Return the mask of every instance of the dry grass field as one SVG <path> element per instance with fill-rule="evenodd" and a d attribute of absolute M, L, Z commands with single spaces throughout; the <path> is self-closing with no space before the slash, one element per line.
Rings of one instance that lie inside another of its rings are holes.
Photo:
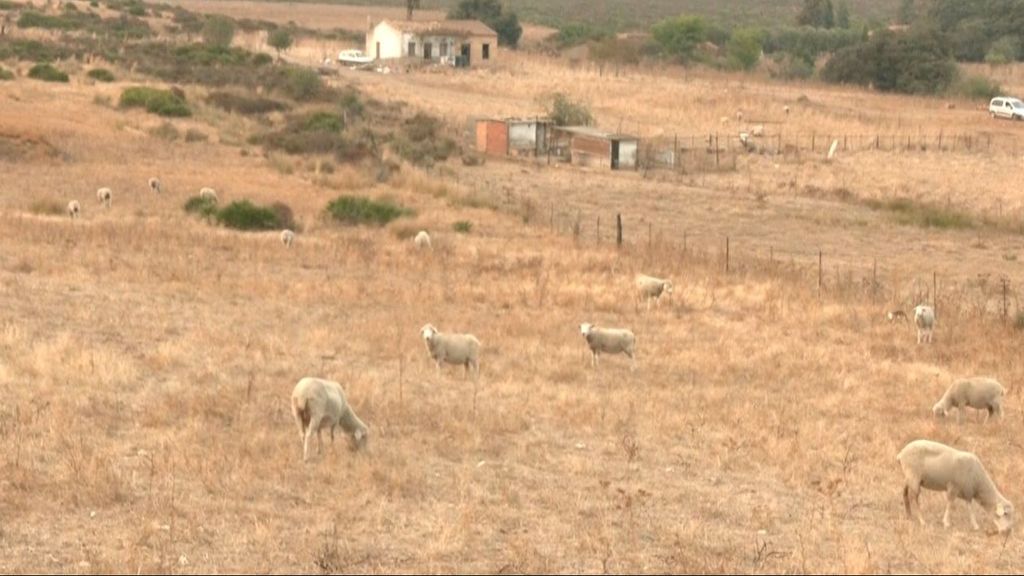
<path fill-rule="evenodd" d="M 209 134 L 205 143 L 154 137 L 164 119 L 111 107 L 123 87 L 148 80 L 119 69 L 120 83 L 92 84 L 69 62 L 73 82 L 61 86 L 20 78 L 0 84 L 0 463 L 0 571 L 81 573 L 346 572 L 678 572 L 1011 573 L 1024 567 L 1024 540 L 972 531 L 962 503 L 954 508 L 952 529 L 941 529 L 942 494 L 922 494 L 927 527 L 905 518 L 896 453 L 907 441 L 925 437 L 977 452 L 1004 495 L 1022 507 L 1021 332 L 982 313 L 993 301 L 958 288 L 985 272 L 1020 285 L 1024 238 L 1013 229 L 923 230 L 855 202 L 892 195 L 945 202 L 981 215 L 1000 199 L 1009 219 L 1024 207 L 1015 148 L 977 152 L 856 153 L 836 159 L 741 157 L 735 170 L 718 173 L 614 173 L 495 160 L 470 168 L 454 160 L 429 172 L 408 166 L 384 184 L 356 166 L 315 175 L 308 161 L 262 152 L 244 139 L 252 121 L 202 105 L 201 88 L 185 86 L 197 113 L 173 125 Z M 381 75 L 342 71 L 336 82 L 354 84 L 367 94 L 438 114 L 459 127 L 471 116 L 537 113 L 536 97 L 556 88 L 587 100 L 602 124 L 652 137 L 671 130 L 737 131 L 741 125 L 719 121 L 740 107 L 775 130 L 889 133 L 904 130 L 991 133 L 1012 144 L 1022 133 L 1018 125 L 994 122 L 965 102 L 950 111 L 939 101 L 699 72 L 607 75 L 524 54 L 491 71 Z M 288 403 L 293 384 L 307 374 L 337 379 L 371 432 L 369 452 L 352 453 L 344 438 L 306 465 Z M 181 205 L 202 186 L 216 187 L 222 200 L 286 201 L 303 227 L 292 250 L 284 249 L 274 233 L 240 233 L 186 216 Z M 996 375 L 1009 389 L 1005 419 L 987 424 L 933 420 L 929 409 L 955 376 Z M 478 390 L 451 366 L 438 378 L 417 331 L 425 323 L 476 334 L 484 345 Z M 323 205 L 343 192 L 398 200 L 419 214 L 382 228 L 341 228 L 322 219 Z M 883 322 L 885 307 L 910 305 L 936 270 L 942 282 L 936 343 L 916 346 L 912 328 Z M 594 371 L 577 326 L 586 320 L 637 332 L 639 367 L 610 356 Z M 647 314 L 629 299 L 637 272 L 672 277 L 677 293 Z M 877 260 L 884 285 L 875 298 L 842 275 Z M 617 211 L 626 217 L 627 246 L 616 250 L 607 227 Z M 829 257 L 824 289 L 819 295 L 811 265 L 820 246 Z M 434 250 L 416 253 L 407 236 L 421 227 L 433 232 Z M 83 203 L 81 219 L 46 212 L 72 199 Z M 733 271 L 724 273 L 719 240 L 733 237 Z M 113 207 L 104 209 L 93 196 L 100 185 L 114 188 Z M 808 186 L 843 189 L 851 196 L 812 195 Z M 154 174 L 165 182 L 161 196 L 145 187 Z M 452 231 L 459 220 L 473 223 L 468 235 Z M 788 120 L 775 117 L 786 102 L 795 108 Z M 580 238 L 566 232 L 580 213 Z M 602 242 L 596 242 L 596 216 L 602 216 Z"/>

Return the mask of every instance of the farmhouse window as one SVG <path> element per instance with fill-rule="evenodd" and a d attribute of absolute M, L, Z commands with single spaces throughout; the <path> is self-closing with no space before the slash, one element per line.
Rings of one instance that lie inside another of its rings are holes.
<path fill-rule="evenodd" d="M 448 57 L 449 47 L 447 41 L 442 41 L 439 46 L 439 53 L 441 57 Z"/>
<path fill-rule="evenodd" d="M 482 45 L 482 59 L 484 60 L 488 60 L 489 58 L 490 46 L 487 42 Z"/>
<path fill-rule="evenodd" d="M 416 55 L 416 44 L 413 40 L 408 43 L 408 56 L 412 57 Z"/>

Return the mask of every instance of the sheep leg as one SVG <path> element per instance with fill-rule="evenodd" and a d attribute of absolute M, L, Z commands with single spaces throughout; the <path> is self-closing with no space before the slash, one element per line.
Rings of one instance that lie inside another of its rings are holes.
<path fill-rule="evenodd" d="M 981 529 L 976 519 L 975 513 L 974 506 L 972 506 L 973 500 L 967 502 L 967 506 L 973 530 L 977 531 Z"/>
<path fill-rule="evenodd" d="M 317 439 L 318 441 L 317 454 L 322 456 L 323 452 L 322 429 L 318 425 L 317 430 Z"/>
<path fill-rule="evenodd" d="M 436 374 L 437 378 L 441 378 L 441 361 L 439 360 L 435 360 L 436 368 Z"/>
<path fill-rule="evenodd" d="M 948 529 L 951 526 L 950 515 L 951 508 L 956 498 L 956 494 L 953 489 L 952 485 L 947 486 L 947 501 L 943 518 L 943 526 Z"/>
<path fill-rule="evenodd" d="M 310 446 L 312 442 L 312 437 L 314 433 L 314 425 L 311 419 L 309 426 L 306 430 L 304 438 L 303 447 L 303 458 L 304 462 L 308 462 L 309 458 Z"/>
<path fill-rule="evenodd" d="M 919 502 L 920 488 L 920 482 L 913 482 L 908 480 L 904 488 L 904 496 L 905 506 L 908 517 L 913 518 L 911 501 L 913 501 L 913 505 L 917 507 L 917 517 L 920 524 L 923 527 L 926 523 L 922 514 Z"/>

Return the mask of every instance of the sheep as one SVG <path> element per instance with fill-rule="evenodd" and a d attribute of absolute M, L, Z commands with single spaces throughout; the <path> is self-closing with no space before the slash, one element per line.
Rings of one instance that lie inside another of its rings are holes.
<path fill-rule="evenodd" d="M 112 201 L 112 190 L 109 188 L 103 187 L 105 188 L 99 188 L 96 193 L 99 203 L 104 204 L 108 209 L 111 205 Z"/>
<path fill-rule="evenodd" d="M 891 323 L 899 320 L 903 322 L 907 322 L 908 321 L 906 313 L 901 310 L 897 309 L 888 312 L 886 318 Z"/>
<path fill-rule="evenodd" d="M 756 125 L 752 127 L 750 132 L 752 136 L 756 137 L 760 137 L 764 136 L 764 125 Z"/>
<path fill-rule="evenodd" d="M 427 249 L 431 248 L 431 240 L 429 235 L 426 231 L 422 230 L 417 233 L 414 239 L 414 243 L 417 248 L 422 249 Z"/>
<path fill-rule="evenodd" d="M 1001 418 L 1003 413 L 1002 406 L 1005 389 L 997 380 L 987 377 L 974 377 L 954 381 L 942 397 L 933 407 L 933 415 L 945 417 L 951 408 L 957 408 L 957 423 L 961 422 L 964 411 L 969 407 L 981 410 L 986 410 L 985 423 L 994 413 Z"/>
<path fill-rule="evenodd" d="M 289 248 L 291 247 L 295 237 L 295 233 L 290 230 L 286 229 L 281 232 L 280 237 L 282 243 L 285 247 Z"/>
<path fill-rule="evenodd" d="M 429 354 L 436 364 L 438 377 L 440 375 L 441 363 L 462 364 L 465 368 L 465 374 L 467 378 L 471 368 L 475 379 L 479 373 L 479 353 L 481 344 L 477 338 L 470 334 L 441 333 L 431 324 L 427 324 L 420 330 Z"/>
<path fill-rule="evenodd" d="M 322 453 L 323 446 L 321 430 L 329 427 L 333 446 L 335 428 L 339 426 L 353 437 L 355 450 L 364 450 L 368 443 L 368 427 L 356 416 L 346 398 L 344 391 L 339 383 L 315 377 L 306 377 L 299 380 L 292 392 L 291 401 L 292 412 L 299 429 L 300 440 L 303 444 L 303 461 L 308 461 L 311 441 L 315 431 L 318 442 L 318 453 Z"/>
<path fill-rule="evenodd" d="M 755 144 L 752 139 L 749 133 L 745 132 L 741 132 L 739 135 L 739 139 L 741 144 L 745 150 L 749 152 L 753 152 L 756 148 Z"/>
<path fill-rule="evenodd" d="M 735 118 L 737 122 L 742 122 L 743 120 L 744 115 L 742 111 L 741 110 L 737 110 L 735 114 Z"/>
<path fill-rule="evenodd" d="M 74 219 L 79 217 L 81 208 L 79 203 L 77 200 L 73 200 L 68 203 L 67 208 L 70 218 Z"/>
<path fill-rule="evenodd" d="M 928 343 L 932 343 L 932 335 L 935 323 L 935 313 L 933 307 L 925 305 L 920 305 L 914 308 L 914 321 L 917 328 L 917 343 L 921 344 L 925 339 Z"/>
<path fill-rule="evenodd" d="M 976 500 L 988 512 L 992 514 L 997 530 L 1001 533 L 1008 531 L 1013 525 L 1013 506 L 997 489 L 977 456 L 972 453 L 958 450 L 937 442 L 926 440 L 916 440 L 907 444 L 897 455 L 905 480 L 903 495 L 907 515 L 912 519 L 911 500 L 917 505 L 917 516 L 921 526 L 925 525 L 919 502 L 920 488 L 947 492 L 947 501 L 942 521 L 945 528 L 950 528 L 950 508 L 955 499 L 959 498 L 966 501 L 972 525 L 975 530 L 979 529 L 971 503 Z"/>
<path fill-rule="evenodd" d="M 783 109 L 784 113 L 788 116 L 790 113 L 790 108 L 788 105 L 784 105 Z"/>
<path fill-rule="evenodd" d="M 209 200 L 216 204 L 219 201 L 218 196 L 215 190 L 211 188 L 207 187 L 202 187 L 199 192 L 199 197 L 203 199 Z"/>
<path fill-rule="evenodd" d="M 161 193 L 161 184 L 160 180 L 155 177 L 151 177 L 148 181 L 149 188 L 156 193 Z"/>
<path fill-rule="evenodd" d="M 652 277 L 642 274 L 637 274 L 635 281 L 638 301 L 642 300 L 646 300 L 647 310 L 650 309 L 651 300 L 654 300 L 659 307 L 660 305 L 660 297 L 664 294 L 672 295 L 673 289 L 673 285 L 669 280 Z"/>
<path fill-rule="evenodd" d="M 589 323 L 580 324 L 580 330 L 592 353 L 592 366 L 596 369 L 598 365 L 599 355 L 603 353 L 613 354 L 622 353 L 628 356 L 631 360 L 631 369 L 635 369 L 636 360 L 635 355 L 636 338 L 632 331 L 626 329 L 600 328 Z"/>

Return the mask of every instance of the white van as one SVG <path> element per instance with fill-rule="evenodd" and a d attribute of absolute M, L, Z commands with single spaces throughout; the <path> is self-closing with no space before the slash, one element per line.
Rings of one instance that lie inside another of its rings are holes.
<path fill-rule="evenodd" d="M 1024 102 L 1016 98 L 1006 97 L 996 97 L 991 100 L 989 107 L 990 115 L 994 118 L 999 117 L 1017 120 L 1024 120 Z"/>

